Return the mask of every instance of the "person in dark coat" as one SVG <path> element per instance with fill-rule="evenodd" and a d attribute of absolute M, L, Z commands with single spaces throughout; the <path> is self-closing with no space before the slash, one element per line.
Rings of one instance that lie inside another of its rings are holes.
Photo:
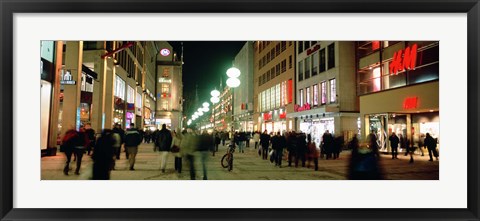
<path fill-rule="evenodd" d="M 344 145 L 344 137 L 342 136 L 336 136 L 334 139 L 334 143 L 332 153 L 333 151 L 333 159 L 338 159 L 339 157 L 339 155 Z"/>
<path fill-rule="evenodd" d="M 334 143 L 333 136 L 328 132 L 330 131 L 326 130 L 322 137 L 322 147 L 324 151 L 325 156 L 326 154 L 326 159 L 328 159 L 332 158 L 332 155 Z"/>
<path fill-rule="evenodd" d="M 63 171 L 65 175 L 68 175 L 69 169 L 69 162 L 70 164 L 72 154 L 74 154 L 76 158 L 76 167 L 75 174 L 78 175 L 81 167 L 82 158 L 86 147 L 88 144 L 88 139 L 86 135 L 83 127 L 82 126 L 78 132 L 74 129 L 71 129 L 66 132 L 64 137 L 62 141 L 62 145 L 64 145 L 64 151 L 67 159 L 66 164 Z"/>
<path fill-rule="evenodd" d="M 115 147 L 115 155 L 117 160 L 120 159 L 121 147 L 124 144 L 125 140 L 125 133 L 123 129 L 122 129 L 120 124 L 118 123 L 116 123 L 112 131 L 113 133 L 117 133 L 119 135 L 120 139 L 120 144 L 116 146 Z M 125 147 L 126 157 L 127 160 L 128 158 L 128 153 Z"/>
<path fill-rule="evenodd" d="M 426 133 L 426 137 L 424 141 L 424 146 L 426 146 L 428 150 L 430 159 L 428 160 L 433 162 L 432 153 L 438 162 L 438 153 L 436 149 L 437 143 L 436 139 L 435 139 L 428 133 Z"/>
<path fill-rule="evenodd" d="M 364 148 L 360 149 L 358 140 L 356 136 L 348 143 L 349 149 L 352 149 L 352 153 L 349 165 L 349 171 L 348 178 L 351 180 L 378 180 L 383 179 L 382 173 L 379 164 L 379 157 L 374 153 L 372 149 L 368 149 Z"/>
<path fill-rule="evenodd" d="M 369 147 L 374 155 L 378 157 L 379 157 L 379 146 L 377 141 L 377 137 L 373 130 L 367 137 Z"/>
<path fill-rule="evenodd" d="M 160 168 L 163 173 L 165 172 L 166 167 L 166 163 L 168 159 L 168 155 L 171 149 L 172 141 L 172 135 L 171 131 L 166 128 L 166 124 L 162 124 L 162 129 L 157 133 L 156 138 L 155 148 L 154 151 L 159 151 L 160 155 L 161 168 Z"/>
<path fill-rule="evenodd" d="M 97 140 L 95 148 L 93 152 L 92 158 L 93 162 L 93 167 L 92 180 L 110 180 L 110 171 L 112 170 L 114 163 L 115 152 L 114 147 L 115 140 L 113 137 L 113 130 L 105 129 Z"/>
<path fill-rule="evenodd" d="M 283 156 L 284 149 L 285 149 L 287 144 L 286 137 L 281 135 L 280 132 L 277 132 L 277 147 L 275 151 L 275 165 L 281 168 L 281 167 Z"/>
<path fill-rule="evenodd" d="M 95 134 L 95 130 L 91 128 L 91 124 L 90 123 L 86 123 L 88 124 L 85 124 L 85 133 L 87 137 L 88 141 L 87 151 L 87 155 L 91 155 L 91 152 L 95 145 L 95 139 L 96 141 Z"/>
<path fill-rule="evenodd" d="M 130 123 L 130 128 L 126 131 L 125 136 L 125 147 L 127 151 L 128 155 L 130 170 L 134 170 L 134 167 L 136 156 L 138 152 L 138 146 L 142 143 L 143 137 L 140 132 L 136 129 L 134 123 Z"/>
<path fill-rule="evenodd" d="M 287 137 L 287 142 L 288 160 L 288 166 L 290 167 L 294 159 L 297 158 L 296 153 L 296 135 L 293 131 L 289 133 Z"/>
<path fill-rule="evenodd" d="M 315 142 L 312 142 L 312 138 L 310 134 L 308 134 L 307 137 L 308 158 L 308 160 L 307 169 L 308 167 L 309 169 L 311 161 L 313 160 L 314 164 L 314 167 L 315 171 L 318 171 L 318 160 L 319 154 L 317 150 Z"/>
<path fill-rule="evenodd" d="M 260 137 L 260 143 L 262 147 L 262 159 L 266 160 L 268 157 L 268 151 L 270 143 L 271 136 L 267 133 L 267 131 L 266 129 Z"/>
<path fill-rule="evenodd" d="M 297 135 L 296 140 L 296 150 L 295 167 L 299 167 L 298 166 L 300 159 L 302 163 L 302 167 L 306 167 L 306 158 L 307 150 L 306 135 L 303 133 L 301 133 Z"/>
<path fill-rule="evenodd" d="M 400 141 L 398 137 L 396 135 L 394 131 L 390 137 L 389 136 L 390 145 L 392 149 L 392 159 L 398 159 L 397 154 L 398 156 L 398 146 Z"/>

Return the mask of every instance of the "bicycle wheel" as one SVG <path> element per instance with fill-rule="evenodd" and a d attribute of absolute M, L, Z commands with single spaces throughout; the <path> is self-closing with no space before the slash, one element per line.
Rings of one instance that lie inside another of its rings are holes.
<path fill-rule="evenodd" d="M 228 158 L 229 163 L 228 167 L 229 165 L 228 171 L 231 171 L 233 168 L 233 155 L 232 153 L 231 157 Z"/>
<path fill-rule="evenodd" d="M 221 162 L 221 164 L 223 168 L 225 168 L 229 167 L 230 160 L 229 157 L 230 159 L 229 155 L 231 154 L 226 154 L 222 157 Z"/>

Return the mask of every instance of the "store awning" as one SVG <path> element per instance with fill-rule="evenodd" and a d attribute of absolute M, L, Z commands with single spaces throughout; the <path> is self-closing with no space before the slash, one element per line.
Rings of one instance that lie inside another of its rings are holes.
<path fill-rule="evenodd" d="M 93 71 L 89 68 L 86 66 L 82 64 L 82 71 L 84 72 L 91 77 L 95 79 L 97 79 L 98 75 L 97 73 Z"/>

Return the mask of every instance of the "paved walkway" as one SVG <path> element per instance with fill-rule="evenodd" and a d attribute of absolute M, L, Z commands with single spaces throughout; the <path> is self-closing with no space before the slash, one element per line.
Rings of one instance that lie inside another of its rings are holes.
<path fill-rule="evenodd" d="M 226 147 L 220 145 L 219 150 L 214 157 L 210 155 L 208 162 L 208 179 L 215 180 L 345 180 L 347 177 L 348 162 L 350 157 L 350 151 L 344 151 L 340 154 L 340 158 L 336 160 L 319 159 L 319 170 L 315 172 L 312 168 L 294 167 L 287 167 L 287 162 L 283 162 L 283 168 L 275 167 L 270 161 L 261 159 L 251 143 L 250 148 L 245 148 L 245 153 L 238 153 L 238 150 L 234 155 L 234 168 L 230 172 L 226 169 L 221 167 L 220 162 L 221 158 L 226 151 Z M 184 158 L 183 161 L 183 170 L 181 174 L 176 173 L 173 168 L 174 164 L 174 158 L 171 154 L 168 159 L 166 174 L 160 171 L 160 165 L 158 153 L 153 152 L 153 144 L 142 144 L 139 149 L 135 165 L 135 171 L 128 170 L 128 162 L 125 158 L 125 154 L 122 152 L 121 159 L 116 162 L 116 170 L 112 171 L 111 176 L 111 180 L 187 180 L 190 178 L 188 169 Z M 392 160 L 390 155 L 383 155 L 380 162 L 385 173 L 385 179 L 402 180 L 439 180 L 439 161 L 428 162 L 428 155 L 424 156 L 416 155 L 414 164 L 409 164 L 409 157 L 399 153 L 399 159 Z M 82 162 L 82 167 L 80 171 L 80 175 L 74 175 L 73 170 L 66 177 L 62 172 L 65 160 L 64 154 L 58 152 L 57 156 L 43 157 L 41 161 L 42 171 L 41 176 L 42 180 L 67 180 L 88 179 L 91 169 L 92 162 L 89 156 L 85 155 Z M 197 164 L 197 179 L 202 179 L 201 167 Z M 70 165 L 75 168 L 74 162 Z"/>

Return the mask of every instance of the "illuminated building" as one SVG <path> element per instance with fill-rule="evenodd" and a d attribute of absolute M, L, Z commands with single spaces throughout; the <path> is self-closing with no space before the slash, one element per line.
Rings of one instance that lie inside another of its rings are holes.
<path fill-rule="evenodd" d="M 418 141 L 428 132 L 435 138 L 439 138 L 439 41 L 362 41 L 356 43 L 357 92 L 360 104 L 360 118 L 362 127 L 361 134 L 364 138 L 372 131 L 378 135 L 381 150 L 390 151 L 388 136 L 393 132 L 401 134 L 412 142 L 412 146 L 418 146 Z"/>

